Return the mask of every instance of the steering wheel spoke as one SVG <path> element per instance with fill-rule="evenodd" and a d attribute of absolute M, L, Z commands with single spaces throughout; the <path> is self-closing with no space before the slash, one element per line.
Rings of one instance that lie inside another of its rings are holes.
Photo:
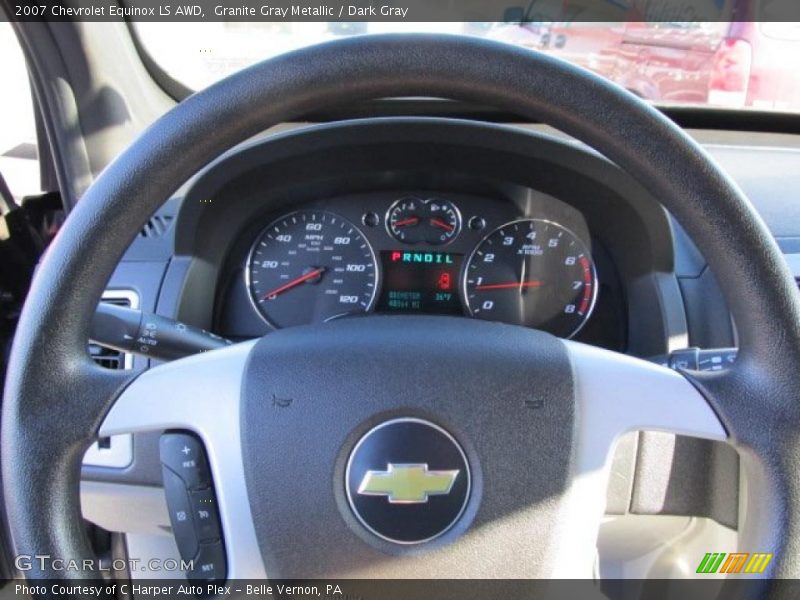
<path fill-rule="evenodd" d="M 616 441 L 626 433 L 634 431 L 659 431 L 718 441 L 726 441 L 728 437 L 719 419 L 701 393 L 684 377 L 676 371 L 629 356 L 576 342 L 564 341 L 575 373 L 577 408 L 577 431 L 572 482 L 562 521 L 556 577 L 575 578 L 576 565 L 584 565 L 576 571 L 586 574 L 591 572 L 598 532 L 604 513 L 612 457 Z"/>

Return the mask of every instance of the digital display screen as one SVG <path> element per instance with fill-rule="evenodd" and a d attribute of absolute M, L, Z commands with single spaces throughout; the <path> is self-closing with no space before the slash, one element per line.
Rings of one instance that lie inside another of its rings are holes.
<path fill-rule="evenodd" d="M 377 311 L 392 312 L 412 312 L 442 314 L 464 314 L 459 296 L 459 278 L 463 255 L 443 252 L 424 252 L 400 250 L 381 251 L 383 278 L 381 294 L 377 306 Z"/>

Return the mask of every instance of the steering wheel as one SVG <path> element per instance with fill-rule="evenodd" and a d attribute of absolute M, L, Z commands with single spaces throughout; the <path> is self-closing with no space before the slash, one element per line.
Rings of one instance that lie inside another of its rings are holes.
<path fill-rule="evenodd" d="M 194 432 L 205 446 L 217 496 L 230 578 L 288 577 L 573 577 L 591 573 L 614 441 L 626 431 L 648 429 L 725 441 L 736 446 L 749 481 L 740 528 L 743 549 L 775 554 L 762 577 L 800 577 L 800 298 L 777 246 L 749 202 L 697 144 L 660 113 L 615 85 L 558 59 L 489 41 L 455 36 L 389 35 L 349 38 L 296 51 L 243 70 L 185 100 L 161 118 L 100 175 L 71 214 L 41 263 L 20 321 L 8 369 L 2 424 L 2 462 L 6 501 L 16 554 L 92 559 L 80 517 L 79 483 L 82 454 L 97 435 L 176 429 Z M 600 151 L 645 186 L 683 225 L 713 268 L 738 327 L 739 357 L 725 372 L 679 373 L 641 360 L 519 327 L 447 317 L 370 317 L 281 330 L 259 339 L 155 367 L 135 377 L 95 366 L 86 351 L 90 320 L 112 270 L 147 219 L 179 186 L 220 153 L 271 126 L 329 105 L 396 96 L 444 97 L 493 106 L 548 123 Z M 34 563 L 29 578 L 87 577 Z M 416 474 L 400 482 L 391 472 L 413 467 Z"/>

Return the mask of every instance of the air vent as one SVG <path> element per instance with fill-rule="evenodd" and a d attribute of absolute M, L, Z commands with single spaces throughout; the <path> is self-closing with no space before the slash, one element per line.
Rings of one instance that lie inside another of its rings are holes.
<path fill-rule="evenodd" d="M 96 363 L 102 367 L 110 369 L 127 369 L 131 368 L 132 363 L 130 355 L 92 343 L 89 343 L 88 347 L 89 353 Z M 132 291 L 107 291 L 103 296 L 101 301 L 105 303 L 126 307 L 135 307 L 138 303 L 138 298 Z"/>
<path fill-rule="evenodd" d="M 147 223 L 140 232 L 140 236 L 144 238 L 159 238 L 164 236 L 170 228 L 174 219 L 174 217 L 170 215 L 156 215 L 151 217 Z"/>
<path fill-rule="evenodd" d="M 89 346 L 89 352 L 95 362 L 102 367 L 115 370 L 124 368 L 124 356 L 121 352 L 90 343 Z"/>

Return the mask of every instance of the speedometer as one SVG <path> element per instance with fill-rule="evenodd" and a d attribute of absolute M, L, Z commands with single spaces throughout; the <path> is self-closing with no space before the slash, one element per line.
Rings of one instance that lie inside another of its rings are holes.
<path fill-rule="evenodd" d="M 372 305 L 377 287 L 377 268 L 374 254 L 367 240 L 351 222 L 337 215 L 323 211 L 305 210 L 288 214 L 271 223 L 257 238 L 250 253 L 246 270 L 250 294 L 254 304 L 262 316 L 273 326 L 284 327 L 323 321 L 342 315 L 367 311 Z"/>
<path fill-rule="evenodd" d="M 583 326 L 593 307 L 597 288 L 595 269 L 589 253 L 582 241 L 570 231 L 557 223 L 538 219 L 527 219 L 513 222 L 498 228 L 488 235 L 473 252 L 468 261 L 464 277 L 465 298 L 469 312 L 473 317 L 523 325 L 544 330 L 562 337 L 571 337 Z"/>

